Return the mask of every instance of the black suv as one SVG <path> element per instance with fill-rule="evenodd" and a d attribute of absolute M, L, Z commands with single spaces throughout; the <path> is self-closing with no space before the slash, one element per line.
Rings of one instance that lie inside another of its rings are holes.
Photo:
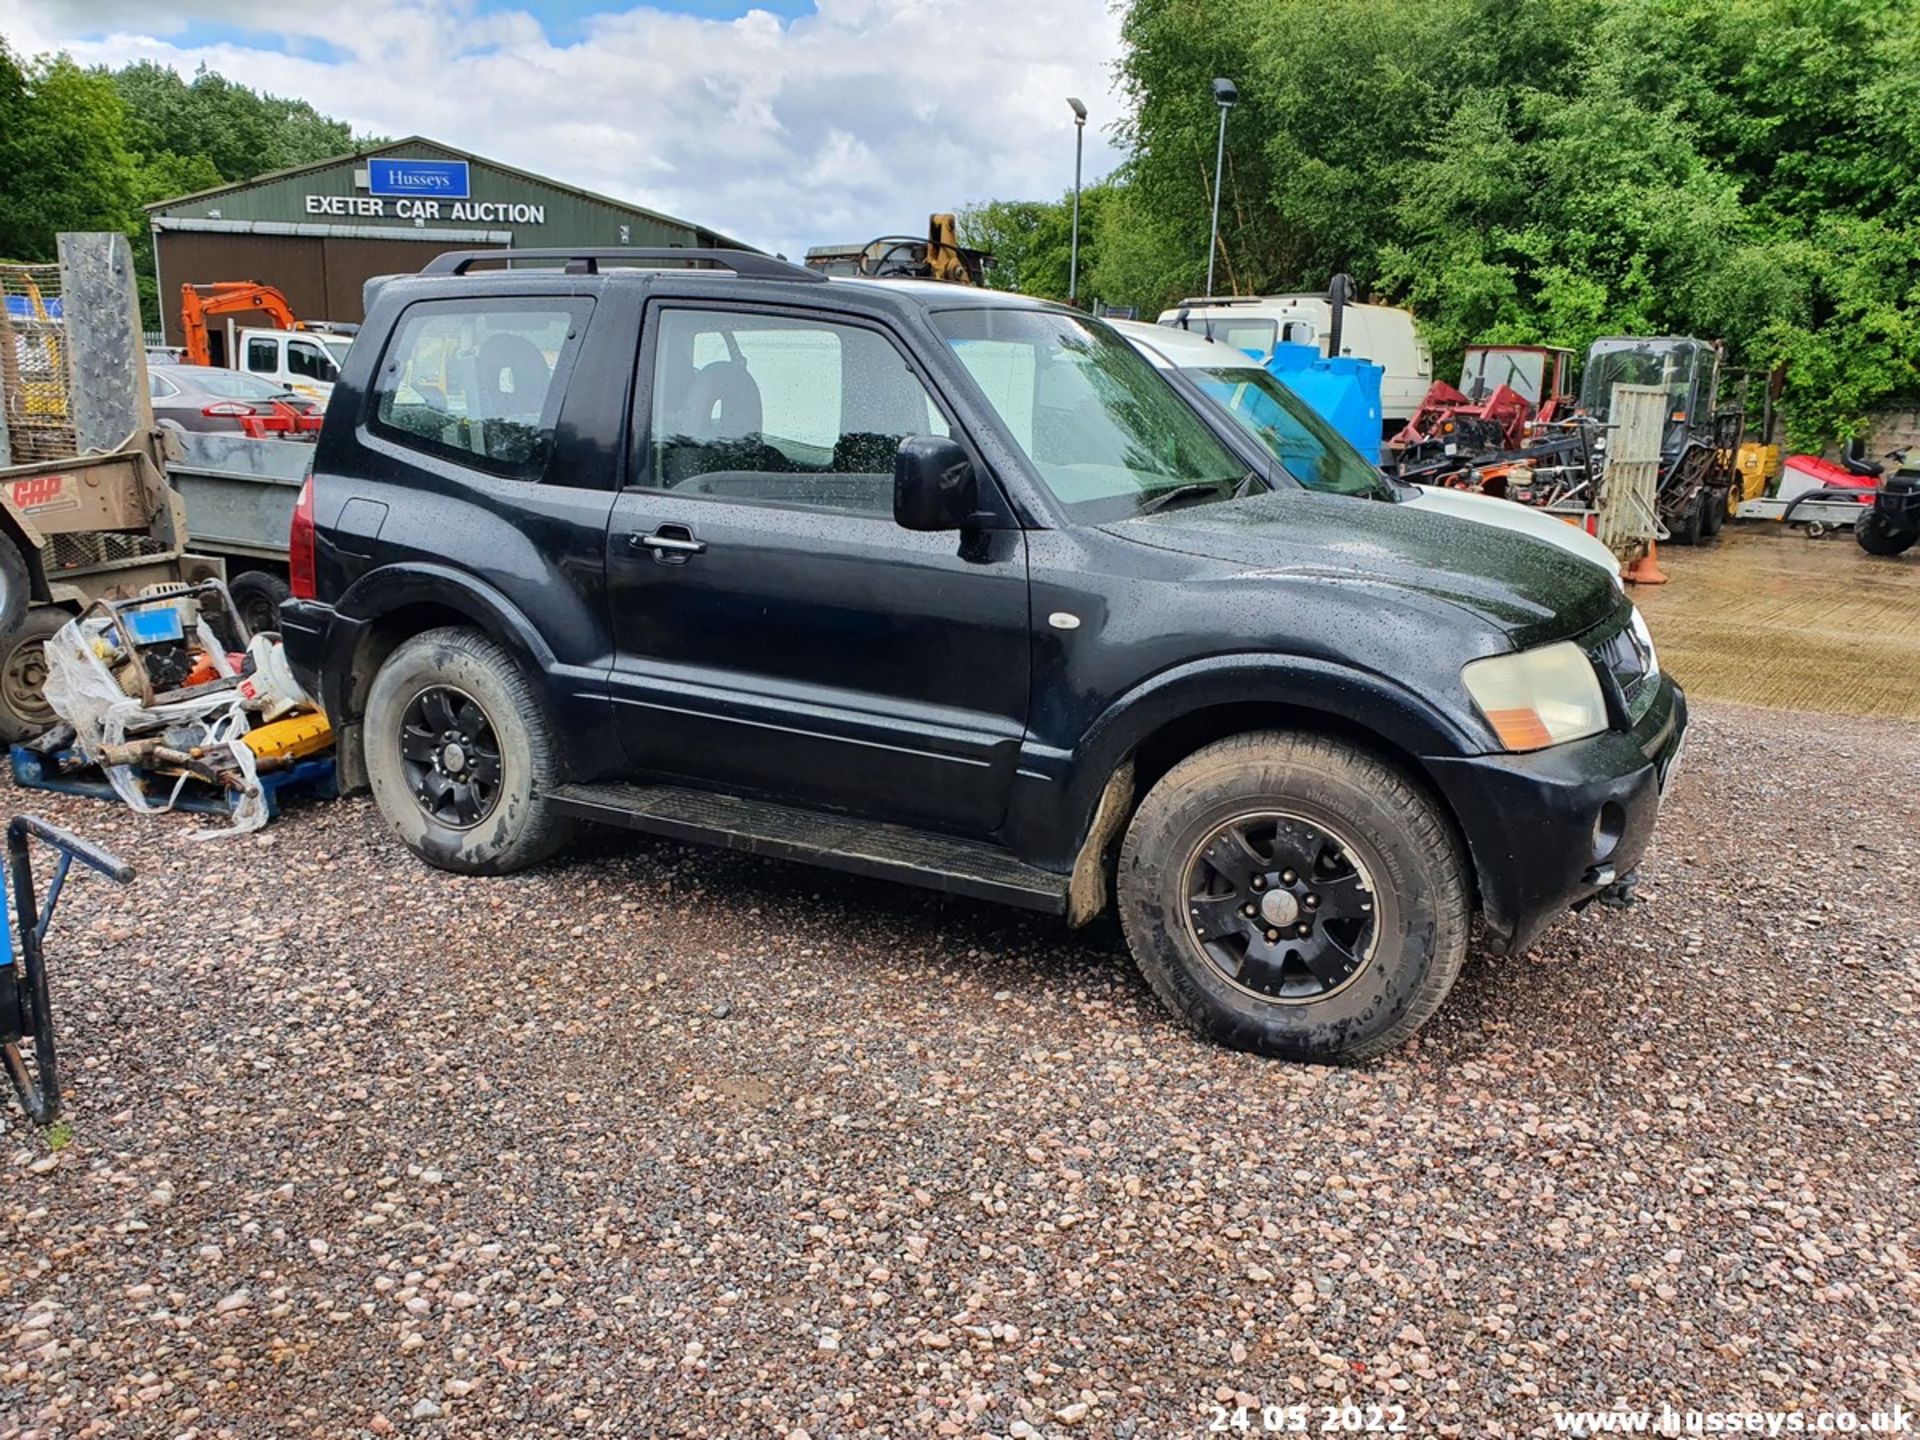
<path fill-rule="evenodd" d="M 1221 1042 L 1283 1056 L 1331 1061 L 1376 1055 L 1413 1033 L 1454 983 L 1477 909 L 1496 949 L 1524 947 L 1553 916 L 1626 878 L 1647 844 L 1685 725 L 1685 706 L 1616 580 L 1547 544 L 1373 498 L 1308 492 L 1230 421 L 1200 413 L 1115 332 L 1077 312 L 1030 299 L 926 282 L 833 278 L 747 252 L 595 252 L 444 255 L 421 275 L 371 283 L 367 321 L 332 399 L 292 534 L 292 598 L 281 615 L 288 658 L 337 727 L 344 781 L 368 786 L 398 836 L 429 864 L 491 875 L 539 863 L 583 820 L 612 823 L 1060 913 L 1076 926 L 1115 906 L 1134 957 L 1168 1008 Z"/>

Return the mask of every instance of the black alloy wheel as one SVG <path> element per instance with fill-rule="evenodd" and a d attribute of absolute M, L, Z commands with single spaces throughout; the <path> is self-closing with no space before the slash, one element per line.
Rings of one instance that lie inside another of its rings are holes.
<path fill-rule="evenodd" d="M 424 812 L 441 825 L 454 829 L 472 829 L 491 813 L 499 797 L 501 784 L 500 744 L 489 716 L 471 696 L 454 686 L 436 685 L 419 690 L 404 711 L 401 730 L 401 757 L 407 786 Z"/>
<path fill-rule="evenodd" d="M 1186 870 L 1187 924 L 1195 942 L 1227 981 L 1261 999 L 1291 1004 L 1311 1003 L 1334 995 L 1362 972 L 1372 955 L 1378 929 L 1373 881 L 1356 858 L 1353 846 L 1322 823 L 1287 814 L 1265 813 L 1243 816 L 1217 828 L 1194 853 Z"/>

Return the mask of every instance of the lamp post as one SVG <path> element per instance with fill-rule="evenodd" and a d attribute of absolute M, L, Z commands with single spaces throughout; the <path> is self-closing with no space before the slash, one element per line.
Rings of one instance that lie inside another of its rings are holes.
<path fill-rule="evenodd" d="M 1075 97 L 1067 97 L 1067 102 L 1075 115 L 1076 137 L 1075 172 L 1072 221 L 1069 291 L 1068 304 L 1076 304 L 1080 217 L 1082 164 L 1084 129 L 1088 112 L 1081 100 Z"/>
<path fill-rule="evenodd" d="M 1217 78 L 1212 81 L 1213 96 L 1219 109 L 1219 124 L 1207 274 L 1206 295 L 1211 296 L 1214 292 L 1214 276 L 1218 245 L 1218 225 L 1224 161 L 1224 143 L 1228 112 L 1238 101 L 1237 87 L 1230 79 Z"/>

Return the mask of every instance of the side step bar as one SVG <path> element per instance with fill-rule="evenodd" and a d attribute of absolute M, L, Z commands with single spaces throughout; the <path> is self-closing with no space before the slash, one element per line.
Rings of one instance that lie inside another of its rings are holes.
<path fill-rule="evenodd" d="M 1055 914 L 1065 914 L 1069 877 L 1031 866 L 995 846 L 933 833 L 737 797 L 677 787 L 605 783 L 566 785 L 552 792 L 551 799 L 563 814 L 694 843 L 714 844 L 756 855 L 796 861 Z"/>

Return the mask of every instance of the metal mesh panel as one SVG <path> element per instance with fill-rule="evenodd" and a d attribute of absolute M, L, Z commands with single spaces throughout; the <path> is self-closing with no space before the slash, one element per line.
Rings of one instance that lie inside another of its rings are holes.
<path fill-rule="evenodd" d="M 0 265 L 0 392 L 12 464 L 71 458 L 77 453 L 59 266 L 49 265 Z"/>
<path fill-rule="evenodd" d="M 168 547 L 148 534 L 105 531 L 88 531 L 47 536 L 47 560 L 51 578 L 58 579 L 61 571 L 91 568 L 110 563 L 165 554 Z"/>

